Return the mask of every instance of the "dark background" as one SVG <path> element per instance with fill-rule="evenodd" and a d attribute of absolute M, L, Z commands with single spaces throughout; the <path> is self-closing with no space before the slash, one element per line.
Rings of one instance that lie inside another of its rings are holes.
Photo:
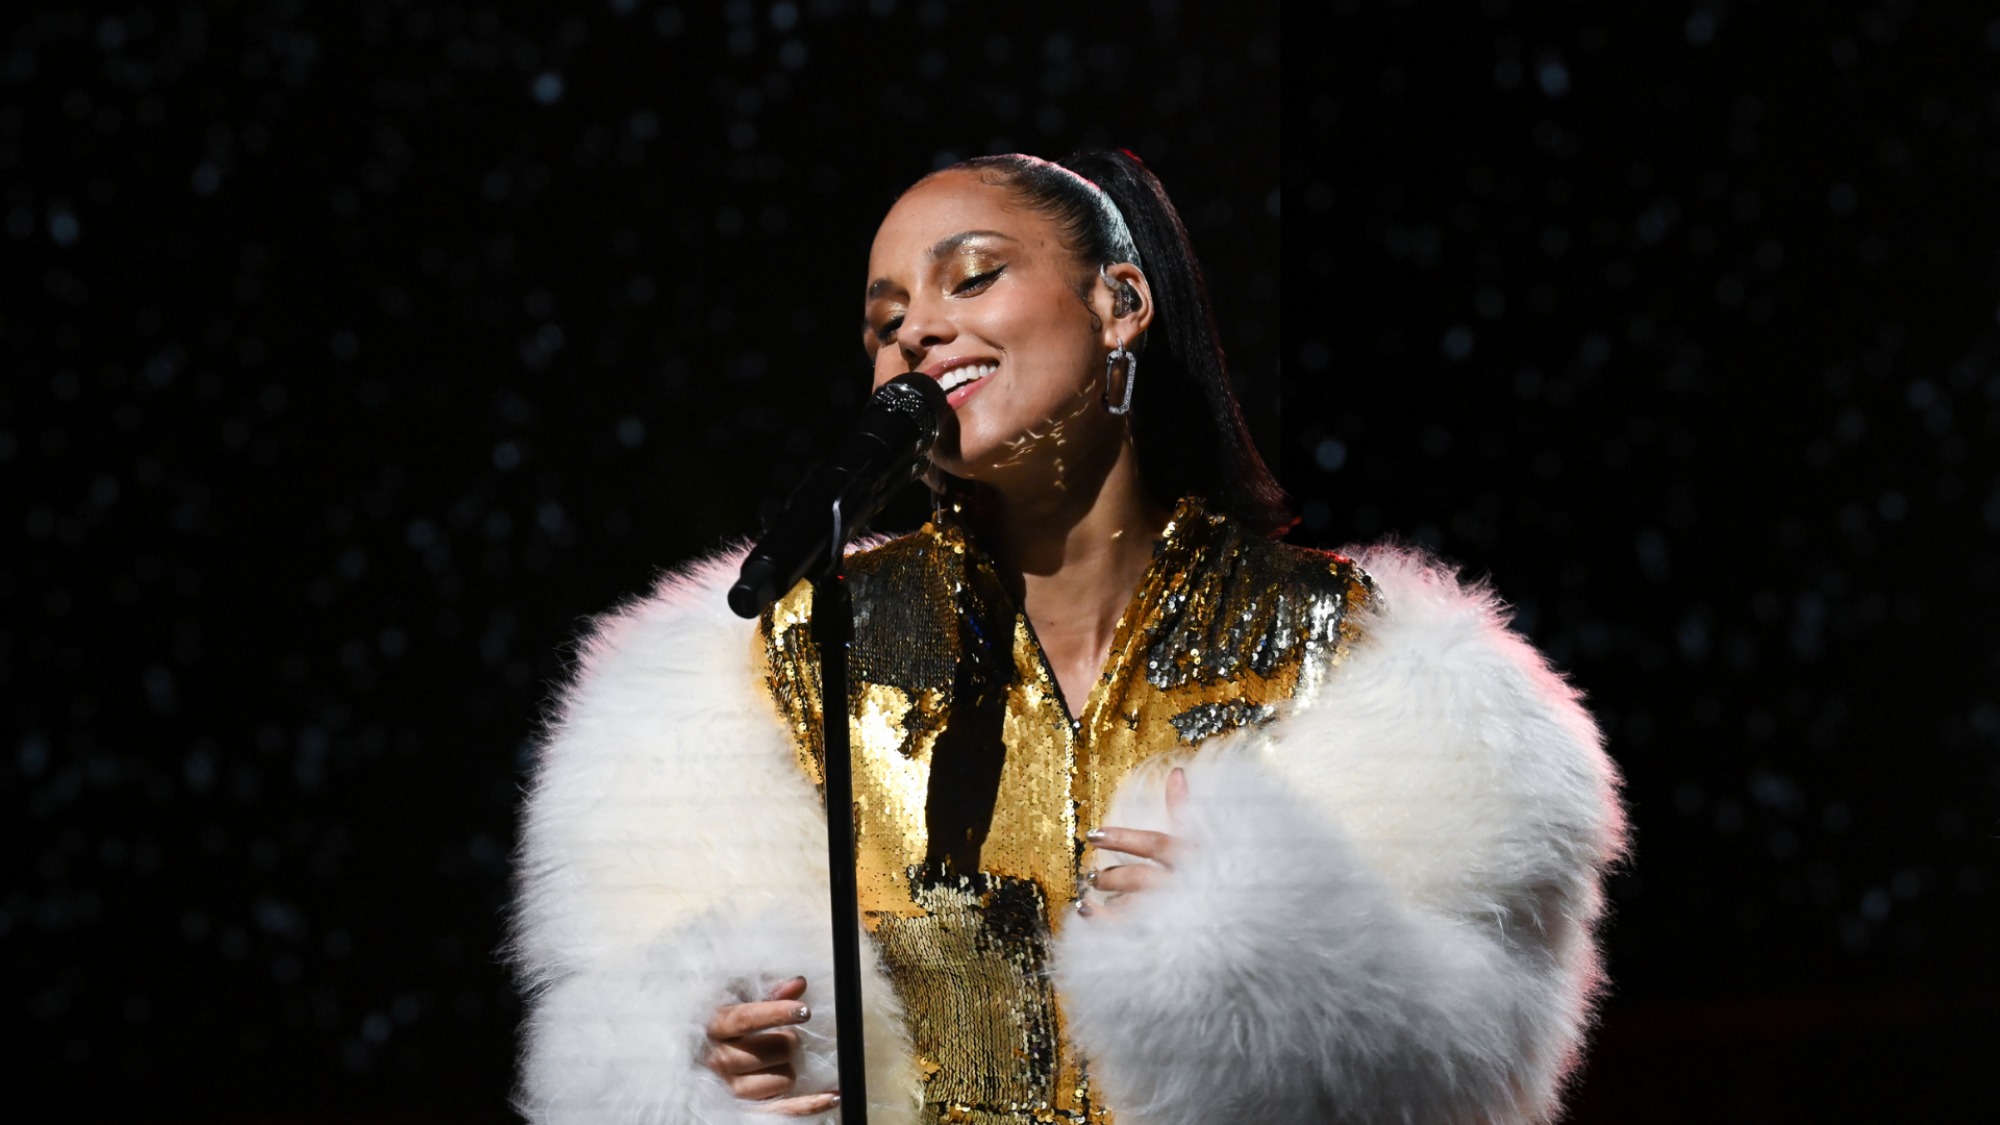
<path fill-rule="evenodd" d="M 13 1112 L 28 1120 L 504 1120 L 517 1002 L 496 960 L 514 808 L 533 726 L 585 617 L 643 589 L 656 569 L 744 534 L 851 419 L 867 374 L 858 344 L 860 267 L 875 223 L 897 190 L 938 163 L 979 152 L 1129 145 L 1157 169 L 1188 218 L 1257 427 L 1305 516 L 1295 541 L 1328 545 L 1398 532 L 1494 578 L 1529 632 L 1590 694 L 1630 780 L 1637 860 L 1614 884 L 1610 1000 L 1573 1121 L 1968 1120 L 1993 1087 L 2000 700 L 2000 284 L 2000 31 L 1975 4 L 1828 5 L 1809 13 L 1680 4 L 1291 5 L 1073 5 L 1043 9 L 860 0 L 663 6 L 620 3 L 46 5 L 0 24 L 0 723 L 0 1007 Z"/>
<path fill-rule="evenodd" d="M 1332 543 L 1397 531 L 1493 577 L 1530 634 L 1589 694 L 1629 780 L 1637 859 L 1612 886 L 1611 1005 L 1576 1103 L 1579 1122 L 1989 1120 L 1997 1084 L 1995 794 L 2000 785 L 2000 284 L 2000 20 L 1979 4 L 1483 4 L 1484 16 L 1342 0 L 1312 48 L 1288 27 L 1284 108 L 1285 480 L 1306 503 L 1303 540 Z"/>

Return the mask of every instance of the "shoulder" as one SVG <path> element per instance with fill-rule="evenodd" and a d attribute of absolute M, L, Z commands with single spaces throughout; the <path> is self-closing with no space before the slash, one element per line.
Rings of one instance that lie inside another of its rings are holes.
<path fill-rule="evenodd" d="M 843 568 L 854 614 L 854 630 L 848 668 L 853 679 L 890 683 L 927 682 L 950 677 L 949 660 L 956 646 L 964 540 L 930 526 L 897 537 L 866 540 L 847 553 Z M 764 613 L 761 632 L 778 681 L 816 675 L 817 648 L 811 638 L 813 590 L 802 581 Z M 782 683 L 775 683 L 783 707 L 788 691 Z M 816 687 L 807 692 L 816 700 Z"/>
<path fill-rule="evenodd" d="M 844 558 L 843 571 L 855 610 L 858 637 L 867 637 L 875 610 L 884 606 L 943 598 L 948 604 L 950 595 L 934 556 L 950 547 L 927 528 L 893 537 L 870 537 L 850 546 Z M 758 628 L 767 645 L 784 645 L 788 635 L 809 639 L 814 592 L 810 582 L 802 579 L 762 613 Z"/>
<path fill-rule="evenodd" d="M 1348 552 L 1313 549 L 1259 537 L 1238 526 L 1232 526 L 1242 559 L 1266 580 L 1294 597 L 1338 596 L 1358 608 L 1372 598 L 1373 586 L 1367 569 Z"/>
<path fill-rule="evenodd" d="M 1600 737 L 1581 705 L 1581 695 L 1512 624 L 1512 613 L 1488 581 L 1466 581 L 1458 568 L 1424 551 L 1396 544 L 1372 544 L 1344 550 L 1364 576 L 1369 595 L 1357 606 L 1355 654 L 1362 665 L 1375 664 L 1408 675 L 1410 688 L 1435 696 L 1426 701 L 1433 706 L 1451 703 L 1453 711 L 1501 706 L 1509 702 L 1535 705 L 1535 709 L 1572 726 L 1573 739 L 1596 746 Z"/>
<path fill-rule="evenodd" d="M 1353 640 L 1338 654 L 1321 690 L 1270 731 L 1290 774 L 1355 828 L 1360 838 L 1424 872 L 1420 881 L 1478 879 L 1481 868 L 1579 872 L 1608 861 L 1624 848 L 1624 816 L 1617 795 L 1619 779 L 1580 693 L 1511 625 L 1509 611 L 1487 583 L 1464 581 L 1457 569 L 1425 553 L 1396 545 L 1372 545 L 1343 552 L 1366 574 L 1372 594 L 1352 619 Z M 1417 840 L 1461 858 L 1448 863 L 1414 860 L 1405 854 Z"/>
<path fill-rule="evenodd" d="M 939 538 L 927 527 L 894 536 L 869 536 L 850 547 L 845 557 L 844 566 L 850 577 L 860 575 L 884 575 L 916 564 L 924 558 L 928 549 L 934 548 Z"/>
<path fill-rule="evenodd" d="M 569 675 L 556 692 L 543 733 L 535 784 L 546 788 L 584 782 L 611 763 L 675 755 L 674 747 L 690 734 L 741 736 L 737 728 L 760 729 L 775 719 L 764 690 L 764 653 L 755 621 L 740 618 L 727 606 L 726 593 L 737 577 L 743 552 L 740 547 L 699 558 L 659 575 L 651 589 L 592 619 L 574 644 Z"/>
<path fill-rule="evenodd" d="M 735 579 L 745 549 L 737 547 L 706 556 L 663 573 L 647 593 L 628 600 L 596 618 L 578 643 L 570 697 L 607 679 L 634 676 L 650 679 L 665 670 L 740 667 L 751 643 L 755 623 L 738 618 L 727 606 L 726 592 Z"/>
<path fill-rule="evenodd" d="M 844 557 L 843 570 L 858 614 L 865 615 L 872 602 L 919 592 L 936 568 L 924 565 L 939 546 L 936 537 L 922 529 L 892 537 L 868 537 L 849 547 Z M 812 584 L 803 579 L 763 613 L 760 628 L 767 638 L 811 622 Z"/>
<path fill-rule="evenodd" d="M 1208 541 L 1201 585 L 1217 584 L 1212 591 L 1220 603 L 1235 607 L 1245 622 L 1264 621 L 1268 627 L 1256 644 L 1272 644 L 1287 649 L 1302 644 L 1307 652 L 1342 653 L 1356 637 L 1355 619 L 1375 599 L 1375 589 L 1365 569 L 1347 554 L 1305 548 L 1258 536 L 1233 519 L 1209 517 L 1215 521 Z"/>

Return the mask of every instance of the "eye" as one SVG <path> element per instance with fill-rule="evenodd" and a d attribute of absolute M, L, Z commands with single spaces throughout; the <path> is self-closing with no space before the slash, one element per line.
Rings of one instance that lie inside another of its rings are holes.
<path fill-rule="evenodd" d="M 987 287 L 1005 271 L 1005 267 L 999 267 L 967 278 L 956 286 L 953 291 L 953 296 L 962 296 L 975 293 Z"/>
<path fill-rule="evenodd" d="M 893 317 L 873 331 L 879 344 L 885 345 L 889 344 L 904 321 L 904 317 L 900 314 Z"/>

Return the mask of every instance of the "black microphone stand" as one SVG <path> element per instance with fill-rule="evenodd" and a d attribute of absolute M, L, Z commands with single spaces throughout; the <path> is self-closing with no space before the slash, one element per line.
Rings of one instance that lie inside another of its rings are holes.
<path fill-rule="evenodd" d="M 848 701 L 848 656 L 854 632 L 853 605 L 842 571 L 846 542 L 855 528 L 876 514 L 892 494 L 918 477 L 948 406 L 944 392 L 933 378 L 914 372 L 893 379 L 874 393 L 861 421 L 837 449 L 832 463 L 803 480 L 772 527 L 745 558 L 739 579 L 727 595 L 733 612 L 751 619 L 803 577 L 813 585 L 812 638 L 820 653 L 822 769 L 827 820 L 838 1069 L 843 1125 L 866 1125 L 868 1109 L 863 1023 L 861 938 L 856 867 L 851 737 Z M 831 516 L 831 535 L 822 553 L 819 537 Z"/>
<path fill-rule="evenodd" d="M 853 603 L 841 567 L 848 530 L 843 495 L 833 502 L 831 551 L 823 574 L 813 580 L 811 629 L 820 659 L 824 799 L 826 812 L 833 949 L 838 1077 L 842 1125 L 866 1125 L 868 1112 L 862 990 L 862 974 L 848 691 L 848 653 L 854 629 Z"/>

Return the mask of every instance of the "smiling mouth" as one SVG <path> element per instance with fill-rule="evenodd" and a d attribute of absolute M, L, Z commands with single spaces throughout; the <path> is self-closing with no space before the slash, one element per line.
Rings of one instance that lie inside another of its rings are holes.
<path fill-rule="evenodd" d="M 967 364 L 944 373 L 939 380 L 940 386 L 948 394 L 996 372 L 998 363 Z"/>

